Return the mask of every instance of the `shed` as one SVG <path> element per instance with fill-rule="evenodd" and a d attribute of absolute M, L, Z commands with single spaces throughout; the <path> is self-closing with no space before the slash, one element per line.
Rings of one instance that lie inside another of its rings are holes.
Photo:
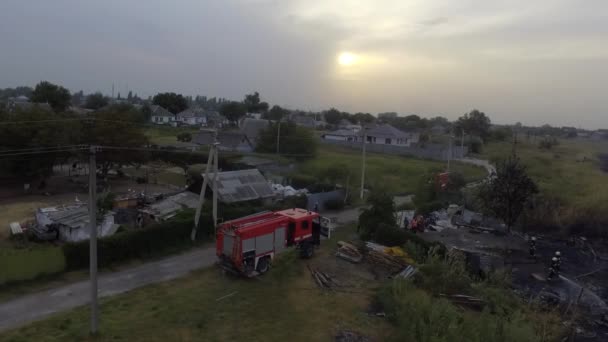
<path fill-rule="evenodd" d="M 148 220 L 160 222 L 167 220 L 175 216 L 180 211 L 187 208 L 193 209 L 197 207 L 199 199 L 199 195 L 188 191 L 184 191 L 156 202 L 141 210 L 141 212 L 147 215 Z"/>
<path fill-rule="evenodd" d="M 245 170 L 231 171 L 218 173 L 218 197 L 221 202 L 228 203 L 232 203 L 245 201 L 272 197 L 274 193 L 269 183 L 257 169 L 249 169 Z"/>
<path fill-rule="evenodd" d="M 36 219 L 38 226 L 38 230 L 42 232 L 50 232 L 55 231 L 57 238 L 63 241 L 74 242 L 88 239 L 90 237 L 89 218 L 88 208 L 86 204 L 76 204 L 74 205 L 60 206 L 56 207 L 40 208 L 36 211 Z M 98 237 L 113 235 L 118 227 L 114 223 L 114 213 L 109 211 L 97 225 Z"/>

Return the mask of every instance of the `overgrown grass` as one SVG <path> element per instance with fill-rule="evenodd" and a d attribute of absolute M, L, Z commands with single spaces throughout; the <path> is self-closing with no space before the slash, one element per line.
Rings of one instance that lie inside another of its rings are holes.
<path fill-rule="evenodd" d="M 563 334 L 560 317 L 556 313 L 540 311 L 533 306 L 526 304 L 511 291 L 509 284 L 509 280 L 505 273 L 492 273 L 486 280 L 473 279 L 467 271 L 463 255 L 450 253 L 441 255 L 432 247 L 427 253 L 413 281 L 397 279 L 386 285 L 379 293 L 378 297 L 392 323 L 398 328 L 393 340 L 398 341 L 556 341 Z M 464 294 L 479 297 L 485 301 L 485 308 L 480 312 L 458 308 L 448 300 L 442 297 L 441 294 Z M 412 254 L 422 254 L 423 247 L 411 241 L 405 248 Z"/>
<path fill-rule="evenodd" d="M 42 276 L 61 272 L 65 270 L 66 264 L 61 248 L 48 246 L 50 247 L 38 247 L 18 249 L 8 248 L 0 248 L 0 285 L 10 282 L 16 282 L 36 278 Z"/>
<path fill-rule="evenodd" d="M 446 162 L 433 161 L 407 157 L 368 153 L 366 159 L 366 186 L 371 188 L 384 186 L 394 193 L 413 193 L 420 180 L 421 175 L 426 174 L 433 170 L 439 171 L 444 170 L 447 166 Z M 350 186 L 354 189 L 360 188 L 361 166 L 361 152 L 323 145 L 319 149 L 318 154 L 315 158 L 300 164 L 298 168 L 301 173 L 321 178 L 325 170 L 331 166 L 342 165 L 345 169 L 350 170 Z M 486 176 L 486 171 L 482 168 L 462 163 L 452 162 L 451 171 L 462 173 L 467 182 L 478 180 Z"/>
<path fill-rule="evenodd" d="M 185 132 L 190 133 L 194 133 L 198 132 L 199 128 L 185 127 L 180 127 L 161 126 L 157 127 L 150 127 L 146 128 L 144 133 L 149 140 L 151 144 L 162 145 L 170 145 L 178 143 L 177 139 L 177 135 Z"/>
<path fill-rule="evenodd" d="M 561 140 L 558 145 L 549 150 L 538 148 L 538 141 L 529 141 L 524 138 L 517 145 L 517 154 L 528 169 L 529 174 L 537 183 L 544 197 L 556 202 L 555 210 L 547 215 L 551 220 L 550 225 L 565 227 L 580 223 L 601 227 L 608 224 L 608 174 L 600 169 L 597 154 L 603 151 L 608 151 L 608 143 L 573 140 Z M 512 152 L 512 144 L 506 143 L 491 143 L 484 148 L 483 156 L 493 162 L 503 159 Z"/>
<path fill-rule="evenodd" d="M 352 292 L 329 292 L 318 289 L 306 268 L 306 262 L 297 258 L 295 253 L 286 252 L 276 259 L 270 272 L 265 276 L 255 279 L 242 279 L 224 275 L 216 268 L 202 270 L 184 278 L 139 289 L 120 295 L 101 300 L 100 335 L 94 338 L 88 337 L 88 307 L 82 307 L 27 326 L 0 334 L 0 341 L 29 341 L 33 340 L 56 341 L 228 341 L 331 341 L 338 330 L 353 330 L 379 341 L 385 340 L 393 328 L 384 320 L 369 316 L 366 311 L 370 297 Z M 321 255 L 330 253 L 333 242 L 321 246 Z"/>

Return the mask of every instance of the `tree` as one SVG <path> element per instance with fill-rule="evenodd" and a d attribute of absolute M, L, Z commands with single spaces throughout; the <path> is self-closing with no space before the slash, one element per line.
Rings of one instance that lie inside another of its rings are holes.
<path fill-rule="evenodd" d="M 72 97 L 71 101 L 72 105 L 77 106 L 81 106 L 84 100 L 84 95 L 83 90 L 80 90 L 80 91 L 73 94 Z"/>
<path fill-rule="evenodd" d="M 329 124 L 336 125 L 343 119 L 343 114 L 338 110 L 334 108 L 332 108 L 329 110 L 324 112 L 325 121 Z"/>
<path fill-rule="evenodd" d="M 43 81 L 38 83 L 35 88 L 31 95 L 31 101 L 37 103 L 48 103 L 54 111 L 58 112 L 65 111 L 70 104 L 71 96 L 69 91 L 65 88 L 61 86 L 56 85 L 47 81 Z"/>
<path fill-rule="evenodd" d="M 275 121 L 279 121 L 288 114 L 289 111 L 277 105 L 274 105 L 270 110 L 270 111 L 264 114 L 263 117 L 269 120 Z"/>
<path fill-rule="evenodd" d="M 357 123 L 371 123 L 375 122 L 376 118 L 372 115 L 369 113 L 357 113 L 352 116 L 354 122 Z"/>
<path fill-rule="evenodd" d="M 267 111 L 269 107 L 268 103 L 266 102 L 262 102 L 261 103 L 259 94 L 257 91 L 252 94 L 250 94 L 246 95 L 243 101 L 243 103 L 246 107 L 246 111 L 250 113 L 262 113 Z"/>
<path fill-rule="evenodd" d="M 223 104 L 220 108 L 220 114 L 226 117 L 230 121 L 234 123 L 238 122 L 239 119 L 245 116 L 247 112 L 247 108 L 244 104 L 237 102 L 229 102 Z"/>
<path fill-rule="evenodd" d="M 292 122 L 283 123 L 279 122 L 268 125 L 270 126 L 266 129 L 262 130 L 259 135 L 256 147 L 257 152 L 276 153 L 277 149 L 277 140 L 278 128 L 280 124 L 279 150 L 280 154 L 299 159 L 313 158 L 316 154 L 317 148 L 317 143 L 315 139 L 313 131 L 302 126 L 298 126 Z"/>
<path fill-rule="evenodd" d="M 133 99 L 133 96 L 132 91 L 129 91 L 127 97 L 127 99 L 130 103 Z"/>
<path fill-rule="evenodd" d="M 459 118 L 455 124 L 457 132 L 464 130 L 466 134 L 478 136 L 485 141 L 487 141 L 491 124 L 490 118 L 486 116 L 485 113 L 478 111 L 480 110 L 475 109 Z"/>
<path fill-rule="evenodd" d="M 106 108 L 100 111 L 95 112 L 95 118 L 100 120 L 87 129 L 88 143 L 100 146 L 106 146 L 126 148 L 141 148 L 148 144 L 148 140 L 141 126 L 136 123 L 141 119 L 142 113 L 131 106 L 115 105 Z M 139 165 L 147 161 L 147 154 L 137 150 L 122 150 L 102 149 L 97 158 L 98 166 L 101 170 L 102 175 L 105 176 L 112 168 L 124 165 Z"/>
<path fill-rule="evenodd" d="M 525 207 L 527 202 L 531 199 L 534 194 L 538 193 L 538 188 L 532 179 L 527 175 L 526 168 L 520 161 L 517 156 L 513 155 L 499 163 L 496 174 L 486 186 L 480 191 L 480 195 L 486 209 L 504 221 L 507 226 L 509 233 L 517 221 Z"/>
<path fill-rule="evenodd" d="M 175 115 L 183 111 L 188 108 L 188 104 L 186 98 L 180 94 L 172 93 L 160 93 L 154 96 L 152 100 L 153 104 L 160 106 L 166 109 L 170 112 Z"/>
<path fill-rule="evenodd" d="M 370 207 L 362 211 L 359 217 L 359 232 L 363 240 L 364 239 L 370 239 L 376 235 L 376 230 L 381 226 L 396 227 L 395 208 L 394 201 L 387 191 L 382 191 L 378 190 L 371 193 L 367 201 Z"/>
<path fill-rule="evenodd" d="M 108 105 L 109 101 L 107 97 L 105 97 L 102 93 L 98 92 L 96 92 L 96 93 L 88 95 L 85 102 L 85 108 L 91 109 L 93 110 L 97 110 Z"/>

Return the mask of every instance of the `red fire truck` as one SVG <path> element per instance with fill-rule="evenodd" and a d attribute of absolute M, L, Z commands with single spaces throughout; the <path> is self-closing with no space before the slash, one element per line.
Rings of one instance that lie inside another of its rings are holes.
<path fill-rule="evenodd" d="M 216 244 L 216 253 L 223 268 L 229 271 L 245 275 L 249 277 L 264 273 L 268 270 L 272 261 L 277 254 L 291 247 L 297 248 L 302 257 L 309 258 L 313 255 L 315 246 L 319 245 L 320 241 L 321 227 L 319 214 L 305 209 L 295 208 L 276 212 L 264 212 L 225 222 L 218 226 Z"/>

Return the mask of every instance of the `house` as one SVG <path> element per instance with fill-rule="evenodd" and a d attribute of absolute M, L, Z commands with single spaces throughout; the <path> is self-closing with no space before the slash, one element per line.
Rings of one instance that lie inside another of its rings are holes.
<path fill-rule="evenodd" d="M 345 129 L 342 129 L 334 131 L 328 132 L 322 135 L 322 138 L 326 140 L 344 141 L 353 142 L 357 141 L 357 131 Z"/>
<path fill-rule="evenodd" d="M 226 151 L 249 152 L 253 152 L 254 146 L 243 132 L 235 131 L 219 131 L 218 134 L 217 139 L 219 143 L 218 149 Z M 208 145 L 213 144 L 215 140 L 213 131 L 201 131 L 194 135 L 192 141 L 193 143 L 201 145 Z"/>
<path fill-rule="evenodd" d="M 270 120 L 259 120 L 251 118 L 246 118 L 241 121 L 240 128 L 241 132 L 244 133 L 249 140 L 255 148 L 257 141 L 258 135 L 259 137 L 261 131 L 268 128 L 270 124 Z"/>
<path fill-rule="evenodd" d="M 296 125 L 308 128 L 313 129 L 316 127 L 316 122 L 314 118 L 310 116 L 302 115 L 297 115 L 292 118 L 292 120 Z"/>
<path fill-rule="evenodd" d="M 152 105 L 150 106 L 151 112 L 151 122 L 157 124 L 170 124 L 174 125 L 176 124 L 176 120 L 175 115 L 174 115 L 163 107 L 156 105 Z"/>
<path fill-rule="evenodd" d="M 205 127 L 209 127 L 221 128 L 230 124 L 229 120 L 224 116 L 220 114 L 216 111 L 207 111 L 206 113 L 205 111 L 206 122 Z"/>
<path fill-rule="evenodd" d="M 71 242 L 75 242 L 89 239 L 90 235 L 89 216 L 87 205 L 82 203 L 72 205 L 42 208 L 37 209 L 35 215 L 37 224 L 33 232 L 37 235 L 46 236 L 50 234 L 62 241 Z M 114 212 L 107 212 L 97 226 L 98 236 L 101 237 L 113 235 L 118 228 L 114 221 Z"/>
<path fill-rule="evenodd" d="M 388 124 L 382 124 L 368 127 L 363 131 L 359 132 L 356 140 L 360 142 L 363 140 L 363 136 L 365 135 L 368 143 L 375 144 L 379 144 L 401 146 L 409 147 L 413 144 L 418 143 L 420 134 L 417 132 L 404 132 Z"/>
<path fill-rule="evenodd" d="M 31 102 L 29 98 L 25 96 L 21 95 L 16 97 L 9 97 L 7 101 L 7 107 L 6 107 L 9 112 L 22 111 L 26 111 L 35 108 L 41 109 L 47 111 L 52 111 L 51 106 L 47 103 L 37 103 Z"/>
<path fill-rule="evenodd" d="M 274 196 L 274 193 L 268 181 L 262 175 L 258 169 L 248 169 L 246 170 L 230 171 L 217 173 L 218 183 L 217 187 L 219 200 L 224 203 L 233 203 L 259 199 L 266 199 Z M 211 183 L 208 187 L 212 188 Z"/>
<path fill-rule="evenodd" d="M 351 123 L 351 122 L 345 119 L 341 119 L 341 120 L 338 125 L 338 128 L 342 130 L 356 131 L 357 132 L 361 130 L 362 129 L 361 125 Z"/>
<path fill-rule="evenodd" d="M 600 130 L 602 129 L 595 131 L 592 133 L 590 138 L 595 141 L 607 140 L 608 138 L 608 130 Z"/>
<path fill-rule="evenodd" d="M 188 125 L 199 126 L 207 126 L 207 116 L 202 110 L 198 109 L 193 109 L 189 108 L 177 114 L 176 113 L 176 118 L 177 122 Z"/>
<path fill-rule="evenodd" d="M 252 118 L 254 119 L 258 119 L 258 120 L 262 118 L 262 114 L 260 113 L 246 113 L 246 117 Z"/>
<path fill-rule="evenodd" d="M 434 125 L 430 128 L 430 133 L 433 135 L 442 135 L 446 133 L 448 128 L 444 125 L 438 124 Z"/>
<path fill-rule="evenodd" d="M 175 216 L 180 211 L 186 209 L 193 209 L 197 208 L 199 201 L 199 195 L 188 191 L 184 191 L 168 197 L 150 205 L 139 211 L 144 215 L 143 220 L 144 224 L 152 222 L 161 222 L 169 219 Z"/>

